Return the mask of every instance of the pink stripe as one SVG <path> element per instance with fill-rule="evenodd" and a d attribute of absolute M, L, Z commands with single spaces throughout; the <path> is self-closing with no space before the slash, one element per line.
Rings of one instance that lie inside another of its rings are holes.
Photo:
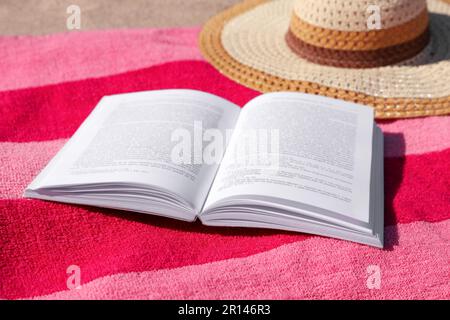
<path fill-rule="evenodd" d="M 44 36 L 0 37 L 0 51 L 2 55 L 0 62 L 0 90 L 7 90 L 31 87 L 109 75 L 142 68 L 171 61 L 184 60 L 203 60 L 197 46 L 197 40 L 199 28 L 158 29 L 124 30 L 74 32 Z"/>
<path fill-rule="evenodd" d="M 0 143 L 0 166 L 2 169 L 0 172 L 0 199 L 8 199 L 21 198 L 25 188 L 33 179 L 45 166 L 57 152 L 65 143 L 66 139 L 41 142 L 13 143 L 5 142 Z"/>
<path fill-rule="evenodd" d="M 103 277 L 83 285 L 80 289 L 55 293 L 37 298 L 42 299 L 246 299 L 340 299 L 447 299 L 450 294 L 450 220 L 437 223 L 419 222 L 387 228 L 388 249 L 380 250 L 364 246 L 355 246 L 346 242 L 331 239 L 315 238 L 285 245 L 275 249 L 248 257 L 232 259 L 199 265 L 166 270 L 119 274 Z M 368 287 L 369 266 L 380 267 L 380 290 Z"/>
<path fill-rule="evenodd" d="M 385 136 L 385 156 L 390 157 L 396 157 L 409 154 L 420 154 L 429 152 L 438 151 L 445 149 L 450 148 L 450 116 L 443 116 L 439 117 L 429 117 L 413 119 L 407 119 L 388 122 L 389 121 L 379 121 L 379 125 L 383 131 Z"/>

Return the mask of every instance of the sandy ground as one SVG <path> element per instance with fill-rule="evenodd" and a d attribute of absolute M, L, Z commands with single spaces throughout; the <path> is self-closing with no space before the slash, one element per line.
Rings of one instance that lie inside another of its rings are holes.
<path fill-rule="evenodd" d="M 74 4 L 79 6 L 81 10 L 81 30 L 116 28 L 172 27 L 187 26 L 197 26 L 202 24 L 211 16 L 240 0 L 113 0 L 0 0 L 0 35 L 48 34 L 67 31 L 66 21 L 69 16 L 66 11 L 68 6 Z"/>

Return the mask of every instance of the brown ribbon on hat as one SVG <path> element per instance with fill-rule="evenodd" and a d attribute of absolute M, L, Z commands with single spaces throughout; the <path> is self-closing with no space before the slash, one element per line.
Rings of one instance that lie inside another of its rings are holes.
<path fill-rule="evenodd" d="M 294 14 L 291 20 L 290 27 L 285 37 L 286 42 L 292 51 L 302 58 L 317 64 L 348 68 L 372 68 L 395 64 L 409 59 L 415 56 L 425 48 L 430 40 L 428 13 L 425 9 L 415 18 L 408 22 L 390 29 L 370 30 L 357 32 L 325 29 L 320 27 L 311 25 L 301 19 Z"/>
<path fill-rule="evenodd" d="M 425 46 L 429 43 L 430 35 L 428 28 L 421 35 L 409 42 L 398 45 L 376 50 L 356 51 L 329 49 L 313 46 L 295 37 L 289 29 L 286 35 L 286 41 L 291 50 L 301 57 L 314 63 L 346 68 L 371 68 L 390 65 L 401 62 L 415 56 L 422 51 Z"/>

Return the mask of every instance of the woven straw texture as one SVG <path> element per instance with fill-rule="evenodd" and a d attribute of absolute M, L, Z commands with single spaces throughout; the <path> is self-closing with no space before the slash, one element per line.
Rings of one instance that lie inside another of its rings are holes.
<path fill-rule="evenodd" d="M 369 69 L 344 69 L 314 64 L 300 58 L 286 45 L 285 36 L 288 29 L 295 1 L 291 0 L 282 0 L 271 2 L 260 0 L 248 0 L 231 8 L 212 18 L 204 27 L 200 36 L 200 46 L 205 57 L 221 72 L 240 83 L 263 92 L 288 90 L 317 94 L 374 106 L 377 118 L 395 118 L 450 114 L 450 82 L 448 76 L 450 69 L 450 51 L 449 47 L 450 29 L 450 5 L 438 0 L 427 1 L 431 14 L 430 21 L 431 43 L 417 56 L 410 60 L 394 66 Z"/>
<path fill-rule="evenodd" d="M 303 0 L 294 6 L 294 11 L 297 17 L 310 24 L 324 28 L 346 31 L 367 31 L 367 19 L 370 14 L 367 9 L 371 6 L 378 6 L 380 9 L 380 13 L 383 18 L 383 28 L 391 28 L 405 23 L 411 20 L 426 8 L 424 0 L 327 0 Z M 401 11 L 401 15 L 396 14 Z"/>

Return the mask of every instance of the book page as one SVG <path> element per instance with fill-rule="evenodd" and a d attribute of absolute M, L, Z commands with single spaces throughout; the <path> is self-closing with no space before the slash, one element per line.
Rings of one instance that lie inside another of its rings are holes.
<path fill-rule="evenodd" d="M 221 200 L 231 197 L 248 198 L 257 197 L 277 198 L 290 202 L 301 203 L 310 208 L 317 208 L 365 223 L 369 223 L 369 203 L 372 150 L 373 116 L 372 108 L 323 97 L 294 93 L 271 93 L 260 96 L 244 106 L 222 163 L 220 167 L 205 206 L 205 211 Z M 249 136 L 254 138 L 245 141 Z"/>
<path fill-rule="evenodd" d="M 241 109 L 232 103 L 213 95 L 191 90 L 162 90 L 118 95 L 104 97 L 95 109 L 70 140 L 29 188 L 34 189 L 46 187 L 104 183 L 131 183 L 157 186 L 174 192 L 193 204 L 197 211 L 201 209 L 211 185 L 219 163 L 204 164 L 201 153 L 204 146 L 203 133 L 209 129 L 223 131 L 234 127 Z"/>

